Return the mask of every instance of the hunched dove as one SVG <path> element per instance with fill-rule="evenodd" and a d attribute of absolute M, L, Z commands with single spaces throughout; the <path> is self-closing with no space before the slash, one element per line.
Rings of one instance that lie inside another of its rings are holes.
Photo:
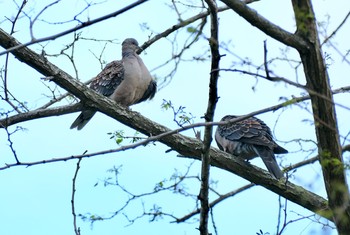
<path fill-rule="evenodd" d="M 268 170 L 275 178 L 279 179 L 283 177 L 283 174 L 276 161 L 274 153 L 282 154 L 284 153 L 288 153 L 288 151 L 280 146 L 273 140 L 271 130 L 264 122 L 259 119 L 254 117 L 250 117 L 241 121 L 218 126 L 215 135 L 215 139 L 220 150 L 224 151 L 247 160 L 260 156 Z M 231 115 L 227 115 L 220 120 L 223 121 L 228 121 L 236 118 L 239 116 Z"/>
<path fill-rule="evenodd" d="M 140 48 L 137 41 L 131 37 L 123 41 L 122 46 L 122 59 L 117 61 L 113 61 L 106 65 L 106 66 L 93 80 L 90 85 L 90 88 L 103 95 L 109 97 L 121 105 L 127 107 L 153 98 L 157 89 L 157 84 L 150 74 L 148 70 L 140 57 L 136 52 Z M 84 109 L 70 127 L 72 129 L 76 128 L 80 130 L 89 122 L 96 112 L 96 110 L 90 109 Z"/>

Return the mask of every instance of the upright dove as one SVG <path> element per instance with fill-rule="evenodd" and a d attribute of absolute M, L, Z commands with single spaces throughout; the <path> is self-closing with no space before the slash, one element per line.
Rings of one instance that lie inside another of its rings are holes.
<path fill-rule="evenodd" d="M 122 59 L 117 61 L 113 61 L 106 65 L 106 66 L 93 80 L 90 85 L 90 88 L 101 94 L 110 98 L 125 107 L 145 101 L 154 97 L 157 89 L 157 82 L 153 79 L 141 58 L 136 52 L 140 49 L 136 40 L 132 38 L 126 38 L 122 44 Z M 96 110 L 90 109 L 84 109 L 70 127 L 72 129 L 76 128 L 80 130 L 89 122 L 96 112 Z"/>
<path fill-rule="evenodd" d="M 226 152 L 242 158 L 248 160 L 252 159 L 258 156 L 260 156 L 268 170 L 275 178 L 279 179 L 283 177 L 283 174 L 278 165 L 274 153 L 281 154 L 289 152 L 279 145 L 273 140 L 271 130 L 264 122 L 259 119 L 254 117 L 250 117 L 241 121 L 231 123 L 223 125 L 219 125 L 215 134 L 215 139 L 219 149 Z M 229 121 L 238 117 L 234 115 L 227 115 L 222 118 L 221 121 Z"/>

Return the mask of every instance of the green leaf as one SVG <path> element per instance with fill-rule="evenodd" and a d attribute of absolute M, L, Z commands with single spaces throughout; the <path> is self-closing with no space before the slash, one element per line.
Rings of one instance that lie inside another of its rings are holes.
<path fill-rule="evenodd" d="M 192 33 L 196 33 L 197 31 L 197 29 L 191 26 L 187 27 L 187 32 Z"/>

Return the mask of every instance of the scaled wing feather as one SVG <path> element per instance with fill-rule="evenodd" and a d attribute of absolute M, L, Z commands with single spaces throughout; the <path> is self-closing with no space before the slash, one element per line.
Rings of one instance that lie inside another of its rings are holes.
<path fill-rule="evenodd" d="M 106 65 L 106 66 L 94 79 L 91 83 L 90 88 L 101 94 L 105 96 L 110 96 L 121 83 L 123 81 L 124 77 L 124 69 L 122 61 L 113 61 Z"/>

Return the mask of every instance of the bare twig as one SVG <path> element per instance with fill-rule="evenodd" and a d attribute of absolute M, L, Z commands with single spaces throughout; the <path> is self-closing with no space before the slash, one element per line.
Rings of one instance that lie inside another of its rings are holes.
<path fill-rule="evenodd" d="M 284 207 L 282 207 L 282 200 L 283 198 L 279 196 L 278 201 L 279 201 L 279 205 L 278 220 L 276 228 L 276 234 L 280 235 L 279 231 L 280 231 L 281 220 L 282 212 L 283 210 L 283 225 L 281 230 L 282 232 L 285 224 L 286 224 L 287 216 L 287 212 L 288 200 L 286 199 L 284 199 L 285 203 L 284 201 Z"/>
<path fill-rule="evenodd" d="M 174 63 L 173 69 L 165 76 L 163 78 L 163 82 L 158 85 L 160 89 L 165 86 L 169 83 L 176 72 L 179 65 L 182 60 L 182 58 L 186 51 L 187 51 L 191 48 L 193 44 L 197 42 L 199 37 L 203 34 L 203 30 L 207 22 L 206 17 L 202 19 L 194 33 L 189 35 L 187 39 L 184 43 L 181 50 L 180 51 L 175 53 L 175 47 L 177 39 L 176 36 L 172 41 L 172 48 L 173 52 L 171 56 L 168 60 L 154 68 L 152 71 L 154 71 L 170 63 Z M 170 77 L 169 81 L 166 80 Z"/>
<path fill-rule="evenodd" d="M 30 33 L 32 41 L 35 41 L 36 40 L 33 33 L 33 28 L 34 24 L 40 15 L 46 10 L 50 7 L 60 2 L 62 0 L 57 0 L 45 6 L 35 17 L 31 22 L 30 20 Z"/>
<path fill-rule="evenodd" d="M 233 72 L 239 72 L 245 74 L 254 76 L 266 79 L 273 82 L 282 81 L 288 84 L 305 90 L 309 92 L 309 94 L 311 94 L 317 96 L 330 102 L 342 108 L 350 111 L 350 107 L 343 105 L 339 103 L 336 103 L 318 92 L 306 87 L 306 86 L 290 80 L 286 78 L 277 76 L 273 76 L 269 75 L 265 76 L 255 73 L 243 70 L 235 69 L 219 69 L 220 71 Z M 342 88 L 345 89 L 342 91 L 349 90 L 350 86 Z M 306 99 L 310 99 L 310 96 L 304 96 L 309 98 Z M 211 72 L 215 72 L 217 70 L 215 70 Z"/>
<path fill-rule="evenodd" d="M 225 194 L 220 195 L 220 196 L 209 204 L 209 207 L 212 208 L 222 201 L 230 197 L 232 197 L 256 185 L 252 183 L 251 183 L 236 189 Z M 199 208 L 184 216 L 175 220 L 174 222 L 179 223 L 187 221 L 187 220 L 196 215 L 200 213 L 200 208 Z"/>
<path fill-rule="evenodd" d="M 163 33 L 158 34 L 146 42 L 141 46 L 141 50 L 143 50 L 147 48 L 154 43 L 160 39 L 166 37 L 175 31 L 176 31 L 180 28 L 182 28 L 200 19 L 206 18 L 206 17 L 210 15 L 210 11 L 208 10 L 185 20 L 181 20 L 180 23 L 176 24 L 162 32 Z M 230 9 L 229 7 L 225 6 L 221 7 L 219 7 L 217 8 L 217 12 L 222 12 L 227 10 Z M 248 4 L 259 1 L 260 0 L 246 0 L 242 2 L 244 2 L 247 4 Z"/>
<path fill-rule="evenodd" d="M 58 97 L 55 97 L 47 103 L 42 106 L 36 110 L 41 110 L 45 109 L 49 107 L 57 102 L 58 102 L 69 96 L 72 96 L 72 94 L 68 92 L 67 92 L 63 94 Z M 83 83 L 86 85 L 90 84 L 93 79 L 92 77 L 91 79 L 90 79 Z M 1 124 L 1 120 L 0 122 Z"/>
<path fill-rule="evenodd" d="M 143 3 L 149 1 L 147 0 L 139 0 L 119 10 L 93 20 L 84 22 L 75 27 L 62 32 L 54 35 L 33 40 L 29 42 L 12 47 L 2 52 L 0 52 L 0 56 L 18 49 L 41 42 L 57 39 L 58 38 L 76 31 L 100 22 L 110 18 L 115 17 L 139 5 Z"/>
<path fill-rule="evenodd" d="M 21 113 L 20 109 L 10 101 L 9 96 L 9 94 L 16 100 L 14 96 L 9 92 L 7 84 L 8 84 L 8 67 L 9 57 L 9 53 L 7 53 L 6 56 L 5 60 L 4 75 L 4 79 L 3 84 L 4 82 L 4 87 L 5 101 L 6 101 L 19 113 Z M 27 2 L 27 0 L 23 0 L 23 1 L 14 19 L 11 21 L 12 25 L 10 33 L 11 36 L 14 32 L 16 23 L 21 13 Z M 23 103 L 19 102 L 23 108 L 24 107 L 25 107 Z"/>
<path fill-rule="evenodd" d="M 210 213 L 211 221 L 212 222 L 214 231 L 216 235 L 218 235 L 218 233 L 216 223 L 214 219 L 214 214 L 212 206 L 210 209 Z"/>
<path fill-rule="evenodd" d="M 73 221 L 74 231 L 76 235 L 80 235 L 80 227 L 77 226 L 76 216 L 75 205 L 75 197 L 76 187 L 76 183 L 78 172 L 80 168 L 80 164 L 82 159 L 83 158 L 78 159 L 76 170 L 72 181 L 72 194 L 71 205 L 72 209 Z"/>
<path fill-rule="evenodd" d="M 158 34 L 146 42 L 141 46 L 142 51 L 143 50 L 151 45 L 160 39 L 163 38 L 167 37 L 169 35 L 180 28 L 182 28 L 200 19 L 205 18 L 210 15 L 210 11 L 206 11 L 197 15 L 180 22 L 179 24 L 174 25 L 166 30 L 159 34 Z M 220 12 L 225 11 L 229 9 L 228 7 L 220 7 L 219 9 L 218 7 L 218 12 Z"/>
<path fill-rule="evenodd" d="M 195 179 L 199 181 L 199 176 L 190 175 L 190 169 L 194 162 L 192 162 L 184 173 L 179 173 L 175 168 L 175 172 L 167 179 L 163 180 L 155 185 L 152 191 L 145 192 L 138 194 L 132 192 L 119 182 L 119 175 L 121 166 L 115 167 L 107 171 L 110 173 L 114 173 L 114 177 L 109 177 L 103 180 L 103 186 L 114 186 L 121 190 L 122 192 L 126 194 L 128 199 L 116 210 L 112 214 L 108 216 L 93 216 L 99 219 L 94 220 L 84 215 L 79 215 L 83 220 L 88 219 L 93 223 L 98 220 L 107 220 L 112 219 L 117 216 L 121 214 L 125 209 L 129 205 L 137 200 L 167 191 L 182 195 L 186 197 L 190 197 L 196 200 L 196 195 L 191 194 L 187 192 L 184 188 L 183 184 L 186 179 Z M 133 218 L 129 218 L 125 213 L 124 215 L 130 223 L 129 225 L 133 224 L 137 220 L 145 216 L 151 216 L 150 221 L 153 221 L 160 217 L 165 216 L 171 217 L 172 219 L 176 219 L 176 216 L 163 212 L 158 206 L 154 205 L 150 212 L 146 211 L 143 204 L 143 212 L 139 215 Z M 94 184 L 98 186 L 98 183 Z"/>
<path fill-rule="evenodd" d="M 22 128 L 18 127 L 14 130 L 16 131 L 10 132 L 9 132 L 8 128 L 5 128 L 5 129 L 7 136 L 7 140 L 9 144 L 9 146 L 11 150 L 16 161 L 16 164 L 21 164 L 19 160 L 16 152 L 14 148 L 13 143 L 11 139 L 11 135 L 15 133 L 16 132 Z"/>
<path fill-rule="evenodd" d="M 343 61 L 344 61 L 349 65 L 350 65 L 350 61 L 346 58 L 348 53 L 348 52 L 344 55 L 339 49 L 338 47 L 334 45 L 331 41 L 328 41 L 327 44 L 328 45 L 331 47 L 341 56 Z"/>
<path fill-rule="evenodd" d="M 314 163 L 319 159 L 319 155 L 315 156 L 306 160 L 299 162 L 295 164 L 289 166 L 284 169 L 285 173 L 286 172 L 296 169 L 300 167 Z M 350 151 L 350 144 L 346 145 L 342 147 L 342 151 L 343 153 L 346 152 Z"/>
<path fill-rule="evenodd" d="M 327 43 L 331 38 L 335 36 L 335 35 L 345 23 L 350 16 L 350 10 L 345 17 L 335 30 L 326 38 L 324 40 L 321 45 L 323 45 Z"/>

